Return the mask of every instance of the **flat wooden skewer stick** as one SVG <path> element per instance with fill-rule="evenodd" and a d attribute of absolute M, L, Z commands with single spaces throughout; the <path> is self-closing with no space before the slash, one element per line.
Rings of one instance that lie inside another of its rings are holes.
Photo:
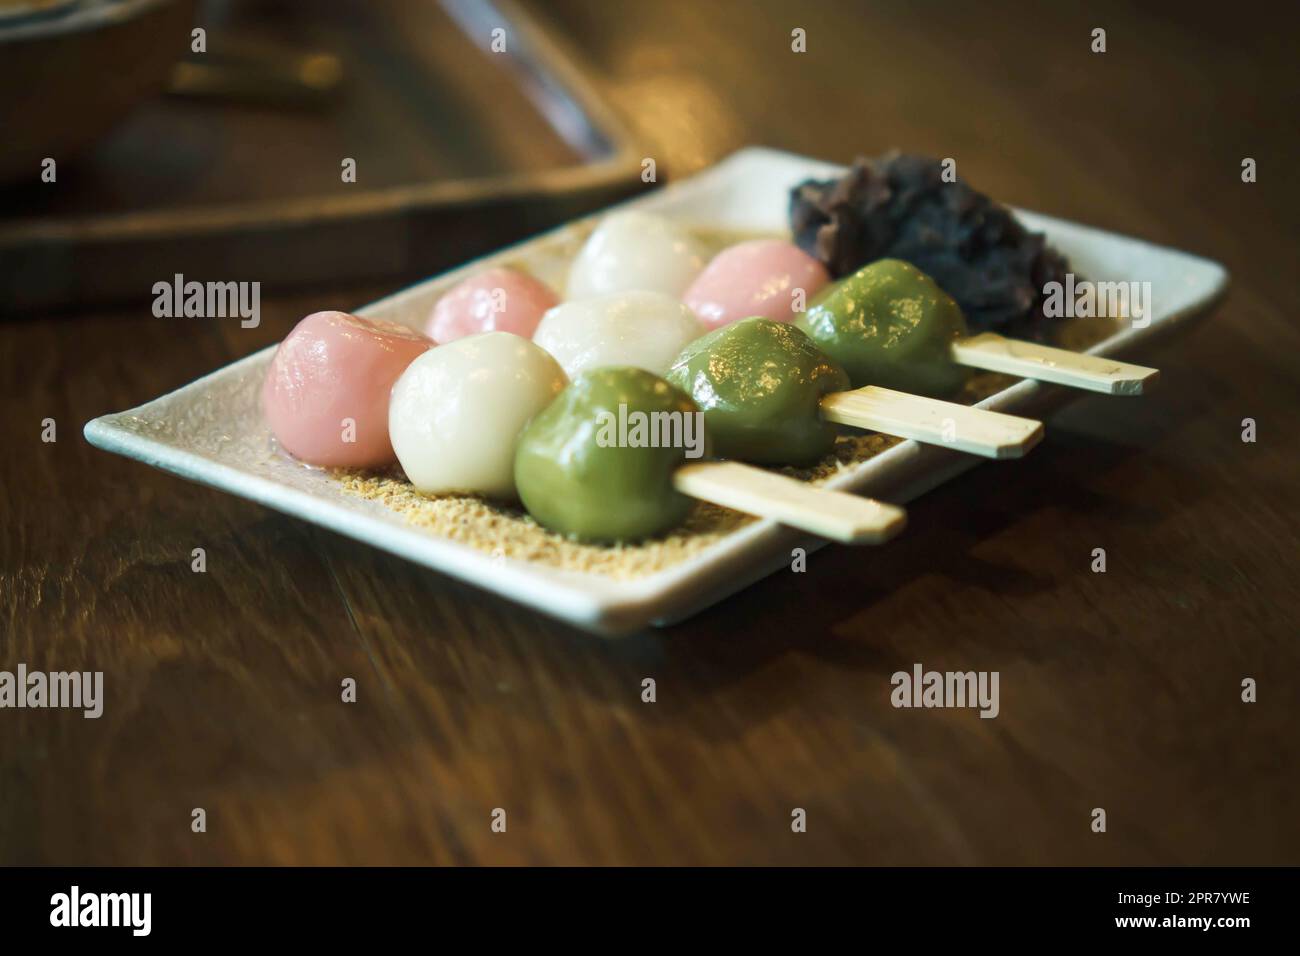
<path fill-rule="evenodd" d="M 673 473 L 673 485 L 681 494 L 772 520 L 830 539 L 850 544 L 879 544 L 896 535 L 905 526 L 906 518 L 903 508 L 871 499 L 817 487 L 802 481 L 736 462 L 702 462 L 681 466 Z"/>
<path fill-rule="evenodd" d="M 985 333 L 954 342 L 950 352 L 953 361 L 961 365 L 1108 394 L 1121 395 L 1138 395 L 1159 376 L 1158 370 L 1115 360 L 1003 337 L 993 333 Z"/>
<path fill-rule="evenodd" d="M 1035 420 L 919 396 L 874 386 L 868 386 L 855 390 L 828 394 L 820 403 L 821 414 L 826 420 L 931 444 L 947 446 L 960 451 L 995 459 L 1020 458 L 1042 439 L 1043 424 Z"/>

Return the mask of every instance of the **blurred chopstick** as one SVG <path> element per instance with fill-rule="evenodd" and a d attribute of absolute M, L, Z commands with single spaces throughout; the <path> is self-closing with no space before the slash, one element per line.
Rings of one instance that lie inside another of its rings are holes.
<path fill-rule="evenodd" d="M 167 88 L 168 94 L 190 98 L 270 106 L 315 107 L 326 105 L 334 99 L 342 83 L 343 71 L 341 61 L 332 54 L 322 53 L 271 55 L 212 54 L 203 54 L 203 59 L 188 59 L 175 64 Z"/>

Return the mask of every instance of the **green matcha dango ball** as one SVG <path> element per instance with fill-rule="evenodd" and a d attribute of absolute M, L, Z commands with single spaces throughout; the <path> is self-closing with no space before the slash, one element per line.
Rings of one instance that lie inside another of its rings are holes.
<path fill-rule="evenodd" d="M 519 496 L 531 515 L 544 527 L 578 540 L 609 542 L 641 539 L 666 531 L 683 522 L 692 507 L 692 500 L 673 489 L 672 473 L 687 460 L 688 449 L 696 459 L 705 452 L 702 419 L 694 402 L 675 386 L 644 370 L 627 367 L 606 367 L 583 372 L 524 429 L 516 446 L 514 474 Z M 678 413 L 657 419 L 655 413 Z M 661 424 L 670 425 L 666 437 Z"/>
<path fill-rule="evenodd" d="M 951 361 L 947 352 L 952 341 L 967 334 L 961 308 L 927 275 L 905 261 L 884 258 L 866 266 L 825 290 L 811 304 L 797 323 L 823 351 L 846 368 L 854 387 L 873 385 L 931 396 L 944 396 L 957 390 L 966 378 L 966 371 Z"/>
<path fill-rule="evenodd" d="M 791 325 L 760 318 L 749 318 L 719 328 L 687 346 L 666 374 L 666 379 L 690 395 L 703 411 L 716 455 L 762 464 L 806 464 L 820 459 L 831 451 L 838 430 L 820 417 L 819 403 L 827 393 L 849 389 L 851 383 L 845 370 L 816 347 L 806 334 Z"/>

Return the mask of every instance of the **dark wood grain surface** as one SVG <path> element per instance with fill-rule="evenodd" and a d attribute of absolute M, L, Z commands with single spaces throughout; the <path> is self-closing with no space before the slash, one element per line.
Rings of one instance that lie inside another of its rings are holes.
<path fill-rule="evenodd" d="M 1300 856 L 1300 624 L 1296 240 L 1294 14 L 1251 9 L 1045 4 L 578 2 L 536 4 L 566 36 L 661 167 L 682 176 L 752 142 L 840 160 L 897 146 L 956 159 L 962 177 L 1005 201 L 1215 257 L 1233 273 L 1228 301 L 1190 333 L 1140 357 L 1164 369 L 1159 389 L 1143 400 L 1081 399 L 1052 422 L 1046 442 L 1022 463 L 982 467 L 913 503 L 907 534 L 882 550 L 831 547 L 812 556 L 806 573 L 781 573 L 677 627 L 610 642 L 584 635 L 352 541 L 88 447 L 79 432 L 86 419 L 140 403 L 278 339 L 308 310 L 364 304 L 387 288 L 326 289 L 263 303 L 262 327 L 151 318 L 145 289 L 135 309 L 8 320 L 0 326 L 0 669 L 104 670 L 104 717 L 49 710 L 0 710 L 0 863 L 1073 863 L 1092 864 L 1295 863 Z M 998 670 L 1002 713 L 985 721 L 969 710 L 894 710 L 889 675 L 919 662 L 932 670 Z M 1089 30 L 1107 28 L 1108 52 L 1089 52 Z M 789 52 L 792 28 L 808 30 L 808 53 Z M 1259 182 L 1241 183 L 1242 157 L 1258 160 Z M 190 572 L 192 548 L 207 549 L 207 574 Z M 1258 681 L 1258 703 L 1240 701 L 1244 677 Z M 641 703 L 642 678 L 657 680 L 657 703 Z M 358 681 L 356 704 L 339 700 L 344 677 Z M 57 420 L 58 442 L 41 443 L 42 419 Z M 807 810 L 807 833 L 790 832 L 794 807 Z M 207 833 L 191 832 L 194 807 L 207 810 Z M 1089 570 L 1096 547 L 1107 549 L 1107 573 Z M 1094 807 L 1107 809 L 1107 832 L 1089 828 Z M 496 807 L 507 809 L 507 833 L 489 828 Z M 1246 417 L 1257 421 L 1258 442 L 1241 442 Z"/>

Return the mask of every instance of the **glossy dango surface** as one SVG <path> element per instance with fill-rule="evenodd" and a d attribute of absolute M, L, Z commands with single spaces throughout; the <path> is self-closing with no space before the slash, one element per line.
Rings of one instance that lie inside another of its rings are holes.
<path fill-rule="evenodd" d="M 714 451 L 718 456 L 763 464 L 805 464 L 823 458 L 833 447 L 838 428 L 820 417 L 819 403 L 827 393 L 849 389 L 849 375 L 833 360 L 816 347 L 804 332 L 793 326 L 755 316 L 718 329 L 687 346 L 665 377 L 692 397 L 704 413 Z"/>
<path fill-rule="evenodd" d="M 711 330 L 748 317 L 758 316 L 781 322 L 792 322 L 831 279 L 823 264 L 790 242 L 776 239 L 759 239 L 744 242 L 728 247 L 714 257 L 686 291 L 684 301 Z"/>
<path fill-rule="evenodd" d="M 564 388 L 568 379 L 551 355 L 527 339 L 503 331 L 466 337 L 430 350 L 412 363 L 393 386 L 388 425 L 397 458 L 411 483 L 423 493 L 471 493 L 499 499 L 514 499 L 514 453 L 516 440 L 527 422 L 550 403 Z"/>
<path fill-rule="evenodd" d="M 968 373 L 950 360 L 949 350 L 953 341 L 967 333 L 960 307 L 932 279 L 907 262 L 885 258 L 864 267 L 823 291 L 797 323 L 820 349 L 845 368 L 855 388 L 871 385 L 936 397 L 949 395 L 960 387 Z"/>
<path fill-rule="evenodd" d="M 285 451 L 304 462 L 325 467 L 382 467 L 395 459 L 388 426 L 390 389 L 411 362 L 433 346 L 433 342 L 416 331 L 395 323 L 366 319 L 338 311 L 322 311 L 305 316 L 276 349 L 261 391 L 261 407 L 275 439 Z"/>
<path fill-rule="evenodd" d="M 631 210 L 609 214 L 603 219 L 584 244 L 571 265 L 565 295 L 571 300 L 638 290 L 655 291 L 678 299 L 704 267 L 705 257 L 696 240 L 677 224 L 663 217 L 640 211 Z"/>
<path fill-rule="evenodd" d="M 555 293 L 542 281 L 524 272 L 506 267 L 493 267 L 462 280 L 437 301 L 425 327 L 426 333 L 438 343 L 444 344 L 469 335 L 492 331 L 504 331 L 531 338 L 544 312 L 558 304 L 559 300 Z"/>
<path fill-rule="evenodd" d="M 690 499 L 673 489 L 672 473 L 692 455 L 702 453 L 699 412 L 694 402 L 678 388 L 640 368 L 600 368 L 579 375 L 556 400 L 533 419 L 521 436 L 515 454 L 514 477 L 521 499 L 534 519 L 546 528 L 579 540 L 608 542 L 637 540 L 667 531 L 683 521 L 692 507 Z"/>
<path fill-rule="evenodd" d="M 629 366 L 641 368 L 656 375 L 662 375 L 685 345 L 704 333 L 705 329 L 688 307 L 673 297 L 658 292 L 632 291 L 565 303 L 547 312 L 534 335 L 534 341 L 553 355 L 571 378 L 586 370 L 607 366 Z"/>

